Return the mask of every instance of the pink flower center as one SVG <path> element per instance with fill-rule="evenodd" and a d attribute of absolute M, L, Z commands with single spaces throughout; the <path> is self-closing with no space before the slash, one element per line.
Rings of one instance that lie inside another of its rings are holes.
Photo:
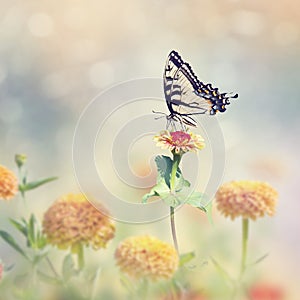
<path fill-rule="evenodd" d="M 173 143 L 177 145 L 181 145 L 186 143 L 190 141 L 191 137 L 190 135 L 185 132 L 181 131 L 170 132 L 172 139 Z"/>

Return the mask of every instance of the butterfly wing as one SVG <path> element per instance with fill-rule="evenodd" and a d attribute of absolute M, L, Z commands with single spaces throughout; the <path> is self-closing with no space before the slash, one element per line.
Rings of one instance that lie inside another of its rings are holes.
<path fill-rule="evenodd" d="M 211 84 L 205 84 L 199 80 L 188 63 L 185 63 L 176 51 L 172 51 L 168 57 L 164 73 L 164 89 L 167 105 L 172 116 L 180 117 L 182 121 L 188 125 L 196 126 L 196 121 L 190 116 L 200 114 L 207 114 L 214 115 L 217 111 L 224 112 L 226 109 L 226 105 L 230 104 L 229 98 L 236 98 L 238 95 L 230 96 L 226 93 L 221 94 L 217 88 L 213 88 Z"/>

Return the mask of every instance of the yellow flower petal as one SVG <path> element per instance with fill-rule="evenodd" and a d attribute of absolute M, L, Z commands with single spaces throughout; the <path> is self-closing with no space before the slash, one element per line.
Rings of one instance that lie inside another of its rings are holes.
<path fill-rule="evenodd" d="M 43 225 L 43 230 L 46 235 L 49 242 L 61 249 L 66 249 L 70 247 L 74 247 L 80 243 L 86 246 L 91 246 L 95 249 L 103 248 L 106 247 L 107 242 L 114 237 L 115 227 L 109 218 L 105 215 L 101 213 L 87 200 L 83 194 L 68 194 L 54 202 L 52 206 L 47 211 L 44 216 Z M 102 211 L 105 211 L 103 207 Z"/>
<path fill-rule="evenodd" d="M 183 153 L 181 154 L 191 151 L 195 152 L 204 148 L 205 146 L 204 139 L 199 135 L 195 134 L 191 132 L 180 131 L 170 132 L 166 130 L 161 131 L 159 135 L 154 136 L 153 140 L 157 143 L 157 146 L 163 149 L 168 149 L 175 152 L 176 154 Z"/>
<path fill-rule="evenodd" d="M 117 264 L 122 272 L 123 272 L 134 278 L 146 278 L 155 281 L 161 279 L 166 279 L 171 278 L 178 267 L 179 259 L 176 251 L 174 247 L 151 236 L 139 236 L 135 237 L 131 237 L 126 239 L 120 243 L 115 253 L 115 257 Z"/>
<path fill-rule="evenodd" d="M 266 214 L 273 216 L 275 212 L 275 207 L 277 202 L 278 194 L 269 184 L 257 181 L 232 181 L 221 186 L 216 195 L 217 209 L 226 217 L 228 216 L 232 219 L 241 216 L 244 218 L 249 218 L 254 220 L 258 217 L 262 217 Z"/>
<path fill-rule="evenodd" d="M 18 181 L 16 177 L 13 172 L 12 172 L 5 167 L 0 165 L 0 199 L 4 199 L 7 200 L 11 199 L 17 194 L 18 190 Z"/>

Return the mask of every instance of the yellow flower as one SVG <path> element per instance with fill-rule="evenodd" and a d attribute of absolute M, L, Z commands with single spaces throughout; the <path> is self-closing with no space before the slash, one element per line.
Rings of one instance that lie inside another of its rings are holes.
<path fill-rule="evenodd" d="M 47 211 L 44 216 L 43 223 L 43 230 L 47 237 L 49 243 L 56 245 L 59 249 L 75 248 L 80 244 L 87 246 L 91 246 L 95 249 L 104 248 L 109 240 L 111 240 L 114 236 L 115 228 L 110 219 L 105 215 L 101 213 L 87 200 L 83 194 L 68 194 L 55 201 L 53 204 Z M 103 207 L 102 211 L 105 211 Z"/>
<path fill-rule="evenodd" d="M 177 154 L 182 154 L 191 151 L 196 152 L 197 149 L 203 149 L 205 146 L 204 139 L 199 135 L 195 134 L 191 132 L 178 131 L 172 132 L 165 130 L 166 131 L 161 131 L 159 135 L 154 136 L 154 141 L 157 142 L 157 146 L 162 148 L 163 149 L 168 149 L 173 152 Z"/>
<path fill-rule="evenodd" d="M 232 181 L 221 186 L 217 192 L 216 196 L 217 208 L 226 218 L 228 216 L 232 219 L 240 216 L 254 220 L 258 217 L 262 217 L 266 214 L 272 216 L 275 212 L 275 208 L 278 196 L 277 191 L 272 188 L 269 184 L 257 181 Z"/>
<path fill-rule="evenodd" d="M 17 194 L 18 190 L 18 181 L 16 177 L 13 172 L 12 172 L 5 167 L 0 165 L 0 199 L 3 199 L 8 200 L 12 198 Z"/>
<path fill-rule="evenodd" d="M 179 260 L 178 255 L 174 247 L 151 236 L 139 236 L 135 237 L 131 237 L 126 239 L 120 243 L 115 253 L 115 257 L 117 264 L 122 272 L 125 273 L 134 278 L 146 278 L 155 281 L 161 279 L 167 279 L 172 277 L 178 266 Z"/>

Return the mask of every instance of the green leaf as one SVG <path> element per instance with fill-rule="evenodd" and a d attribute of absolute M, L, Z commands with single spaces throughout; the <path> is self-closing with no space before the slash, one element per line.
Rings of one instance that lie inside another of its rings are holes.
<path fill-rule="evenodd" d="M 133 282 L 124 274 L 122 273 L 120 273 L 120 281 L 123 287 L 131 294 L 135 294 L 135 286 Z"/>
<path fill-rule="evenodd" d="M 213 224 L 212 210 L 213 202 L 211 201 L 205 206 L 206 214 L 208 219 L 212 226 L 214 223 Z"/>
<path fill-rule="evenodd" d="M 190 187 L 190 182 L 185 179 L 182 175 L 180 168 L 177 169 L 174 186 L 175 193 L 170 193 L 170 178 L 173 164 L 173 160 L 167 156 L 162 155 L 160 156 L 156 156 L 155 160 L 157 167 L 158 173 L 157 184 L 152 188 L 150 192 L 144 195 L 142 199 L 142 203 L 147 203 L 148 199 L 154 196 L 158 196 L 169 206 L 176 207 L 181 204 L 183 204 L 186 199 L 186 194 L 180 194 L 179 192 L 183 191 L 188 187 Z"/>
<path fill-rule="evenodd" d="M 142 199 L 142 203 L 147 203 L 147 202 L 149 198 L 154 196 L 158 196 L 169 193 L 169 188 L 166 184 L 164 179 L 159 175 L 158 178 L 157 184 L 151 189 L 150 193 L 144 195 Z"/>
<path fill-rule="evenodd" d="M 188 197 L 186 202 L 185 203 L 197 208 L 201 208 L 200 209 L 205 211 L 206 212 L 205 206 L 203 204 L 204 200 L 207 196 L 205 194 L 195 191 L 197 192 L 194 192 L 190 195 Z"/>
<path fill-rule="evenodd" d="M 65 281 L 67 281 L 73 276 L 77 274 L 77 271 L 76 271 L 74 262 L 71 254 L 69 254 L 64 258 L 62 266 L 62 274 Z"/>
<path fill-rule="evenodd" d="M 34 248 L 35 248 L 35 224 L 36 220 L 34 215 L 32 214 L 31 214 L 28 224 L 28 241 L 29 247 Z"/>
<path fill-rule="evenodd" d="M 179 265 L 180 267 L 183 266 L 189 262 L 193 259 L 195 258 L 195 253 L 193 252 L 187 252 L 189 253 L 181 254 L 180 256 Z"/>
<path fill-rule="evenodd" d="M 20 231 L 26 238 L 28 233 L 27 229 L 27 226 L 23 224 L 22 223 L 17 221 L 13 219 L 9 219 L 10 223 L 19 231 Z"/>
<path fill-rule="evenodd" d="M 38 274 L 41 280 L 42 280 L 46 283 L 54 285 L 58 285 L 62 283 L 60 279 L 50 276 L 40 271 L 38 271 Z"/>
<path fill-rule="evenodd" d="M 170 189 L 170 180 L 173 163 L 173 161 L 170 157 L 162 155 L 160 156 L 156 156 L 155 160 L 157 167 L 157 169 L 160 175 L 165 181 L 165 182 Z M 182 173 L 179 167 L 178 166 L 176 174 L 176 178 L 180 178 L 181 175 L 182 177 Z"/>
<path fill-rule="evenodd" d="M 173 194 L 169 192 L 167 193 L 169 194 L 166 194 L 160 195 L 162 200 L 169 206 L 174 208 L 180 205 L 181 203 L 180 197 L 179 197 L 175 194 Z"/>
<path fill-rule="evenodd" d="M 47 183 L 58 179 L 58 177 L 51 177 L 41 180 L 35 181 L 27 183 L 24 182 L 23 184 L 19 186 L 19 190 L 22 192 L 28 191 L 36 188 Z"/>
<path fill-rule="evenodd" d="M 211 260 L 219 273 L 223 278 L 231 284 L 234 284 L 234 281 L 225 269 L 212 257 L 211 258 L 210 256 Z"/>
<path fill-rule="evenodd" d="M 19 253 L 27 259 L 29 260 L 28 256 L 26 254 L 23 250 L 17 243 L 13 237 L 8 233 L 4 231 L 0 230 L 0 236 L 13 248 Z"/>
<path fill-rule="evenodd" d="M 162 155 L 163 156 L 156 156 L 155 160 L 156 166 L 157 164 L 157 169 L 160 175 L 160 177 L 162 177 L 169 188 L 170 188 L 170 178 L 172 169 L 173 161 L 170 157 Z"/>
<path fill-rule="evenodd" d="M 269 253 L 267 253 L 263 255 L 257 259 L 253 262 L 248 265 L 248 266 L 252 266 L 257 264 L 264 260 L 265 259 L 269 256 Z"/>
<path fill-rule="evenodd" d="M 7 272 L 11 271 L 14 267 L 16 265 L 12 264 L 8 266 L 5 265 L 4 267 L 4 271 Z"/>
<path fill-rule="evenodd" d="M 102 268 L 98 267 L 93 275 L 92 279 L 91 280 L 91 294 L 90 292 L 91 297 L 89 298 L 93 299 L 96 299 L 96 295 L 97 283 L 98 283 L 101 271 L 101 269 Z"/>
<path fill-rule="evenodd" d="M 42 249 L 46 247 L 45 246 L 47 245 L 47 239 L 45 235 L 39 231 L 38 230 L 36 240 L 36 244 L 38 249 Z"/>
<path fill-rule="evenodd" d="M 47 257 L 48 253 L 47 251 L 43 252 L 43 253 L 41 252 L 38 254 L 34 256 L 33 261 L 34 264 L 37 264 L 45 258 Z"/>

